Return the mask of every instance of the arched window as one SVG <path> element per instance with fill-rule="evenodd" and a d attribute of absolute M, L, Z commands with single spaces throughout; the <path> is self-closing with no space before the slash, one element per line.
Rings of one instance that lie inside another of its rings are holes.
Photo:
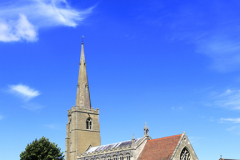
<path fill-rule="evenodd" d="M 113 157 L 113 160 L 117 160 L 117 156 L 115 154 Z"/>
<path fill-rule="evenodd" d="M 92 129 L 92 124 L 93 126 L 92 119 L 90 118 L 91 117 L 87 118 L 86 123 L 86 129 Z"/>
<path fill-rule="evenodd" d="M 105 160 L 105 157 L 101 157 L 101 160 Z"/>
<path fill-rule="evenodd" d="M 130 154 L 128 153 L 126 154 L 127 160 L 130 160 Z"/>
<path fill-rule="evenodd" d="M 186 146 L 182 151 L 180 155 L 180 160 L 190 160 L 190 154 L 188 150 L 187 151 Z"/>
<path fill-rule="evenodd" d="M 122 154 L 120 154 L 119 157 L 120 157 L 119 160 L 124 160 L 124 158 Z"/>
<path fill-rule="evenodd" d="M 108 155 L 107 160 L 111 160 L 111 157 L 109 156 Z"/>

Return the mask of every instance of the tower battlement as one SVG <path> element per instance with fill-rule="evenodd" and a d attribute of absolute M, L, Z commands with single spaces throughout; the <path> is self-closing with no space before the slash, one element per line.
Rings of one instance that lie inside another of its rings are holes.
<path fill-rule="evenodd" d="M 86 112 L 92 114 L 99 114 L 99 110 L 97 107 L 96 109 L 92 108 L 88 109 L 90 108 L 86 108 L 82 106 L 83 107 L 75 106 L 77 107 L 71 106 L 73 107 L 69 110 L 68 111 L 68 115 L 70 116 L 72 112 Z"/>

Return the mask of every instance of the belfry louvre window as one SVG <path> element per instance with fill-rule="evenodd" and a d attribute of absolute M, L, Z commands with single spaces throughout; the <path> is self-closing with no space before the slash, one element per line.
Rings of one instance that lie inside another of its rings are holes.
<path fill-rule="evenodd" d="M 89 117 L 86 121 L 86 129 L 92 129 L 92 119 Z"/>

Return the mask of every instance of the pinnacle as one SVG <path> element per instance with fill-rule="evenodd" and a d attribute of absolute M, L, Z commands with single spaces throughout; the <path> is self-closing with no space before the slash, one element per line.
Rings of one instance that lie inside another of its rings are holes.
<path fill-rule="evenodd" d="M 147 124 L 145 121 L 145 125 L 144 130 L 147 130 L 148 129 Z"/>

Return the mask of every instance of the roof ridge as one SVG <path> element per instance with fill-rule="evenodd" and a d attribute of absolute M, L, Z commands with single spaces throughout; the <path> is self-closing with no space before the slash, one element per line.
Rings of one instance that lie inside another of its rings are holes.
<path fill-rule="evenodd" d="M 125 140 L 127 141 L 123 141 L 109 144 L 97 146 L 94 147 L 97 147 L 104 146 L 116 144 L 129 141 L 133 141 L 131 140 Z M 135 142 L 139 139 L 140 139 L 142 138 L 137 138 L 136 137 Z"/>
<path fill-rule="evenodd" d="M 181 136 L 183 134 L 180 134 L 176 135 L 165 137 L 155 139 L 149 140 L 147 141 L 154 141 L 163 139 L 170 138 L 178 136 Z"/>
<path fill-rule="evenodd" d="M 87 148 L 89 149 L 84 152 L 85 153 L 91 153 L 97 150 L 97 151 L 109 149 L 113 149 L 113 148 L 115 149 L 119 147 L 119 146 L 123 147 L 121 146 L 126 146 L 130 144 L 131 143 L 132 145 L 132 140 L 126 140 L 128 141 L 124 141 L 110 144 L 103 145 L 91 147 Z M 135 143 L 136 143 L 142 138 L 137 138 L 136 140 L 135 138 Z"/>

